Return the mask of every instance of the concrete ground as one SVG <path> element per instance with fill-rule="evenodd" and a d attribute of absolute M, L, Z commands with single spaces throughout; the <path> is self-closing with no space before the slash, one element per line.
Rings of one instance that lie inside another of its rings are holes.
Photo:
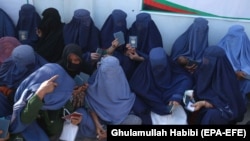
<path fill-rule="evenodd" d="M 244 121 L 242 121 L 236 124 L 241 125 L 245 125 L 249 120 L 250 122 L 250 100 L 248 103 L 247 109 L 247 113 L 246 111 L 245 116 L 243 120 Z"/>

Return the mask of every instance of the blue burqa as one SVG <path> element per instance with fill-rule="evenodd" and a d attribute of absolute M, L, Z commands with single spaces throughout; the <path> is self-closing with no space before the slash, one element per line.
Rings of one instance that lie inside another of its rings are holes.
<path fill-rule="evenodd" d="M 13 111 L 12 107 L 13 109 L 11 102 L 8 98 L 9 97 L 6 97 L 1 91 L 0 94 L 0 117 L 4 117 L 12 114 L 12 109 Z"/>
<path fill-rule="evenodd" d="M 44 101 L 41 110 L 56 110 L 62 108 L 65 104 L 70 98 L 72 94 L 75 85 L 74 81 L 60 65 L 55 63 L 47 63 L 36 71 L 30 75 L 21 83 L 16 92 L 15 97 L 15 103 L 13 109 L 12 119 L 11 120 L 10 133 L 21 133 L 25 140 L 28 141 L 32 141 L 36 140 L 39 141 L 49 141 L 48 137 L 35 120 L 29 124 L 23 124 L 21 121 L 20 116 L 22 111 L 25 107 L 28 102 L 29 99 L 34 95 L 41 84 L 41 83 L 55 75 L 59 75 L 59 77 L 55 81 L 58 85 L 53 92 L 45 96 L 43 100 Z"/>
<path fill-rule="evenodd" d="M 12 108 L 15 91 L 20 84 L 25 78 L 43 65 L 47 63 L 48 62 L 36 53 L 34 51 L 32 47 L 28 45 L 18 45 L 12 52 L 11 56 L 4 61 L 0 67 L 0 86 L 4 86 L 14 91 L 7 97 L 8 96 L 1 96 L 1 100 L 5 100 L 5 102 L 1 102 L 2 106 L 0 106 L 0 116 L 6 116 L 12 113 Z"/>
<path fill-rule="evenodd" d="M 126 65 L 126 61 L 130 61 L 128 57 L 124 55 L 125 48 L 128 38 L 128 31 L 126 17 L 127 19 L 127 14 L 123 11 L 119 9 L 114 9 L 110 15 L 108 17 L 104 23 L 101 29 L 101 47 L 106 49 L 110 47 L 112 42 L 115 38 L 114 37 L 114 33 L 121 31 L 123 32 L 126 44 L 121 45 L 114 51 L 113 56 L 117 57 L 119 59 L 120 63 L 124 70 L 126 70 L 127 66 Z"/>
<path fill-rule="evenodd" d="M 16 37 L 17 35 L 17 34 L 14 22 L 12 20 L 9 16 L 4 10 L 0 8 L 0 38 L 5 36 L 9 36 Z"/>
<path fill-rule="evenodd" d="M 239 83 L 237 79 L 234 71 L 230 63 L 224 50 L 217 46 L 209 46 L 204 52 L 203 62 L 200 67 L 197 71 L 195 75 L 196 80 L 196 88 L 194 92 L 195 98 L 196 101 L 205 100 L 212 104 L 214 108 L 204 108 L 200 109 L 199 114 L 199 119 L 197 124 L 207 125 L 205 124 L 232 124 L 240 121 L 243 119 L 246 108 L 243 97 L 240 92 Z"/>
<path fill-rule="evenodd" d="M 16 29 L 18 33 L 18 38 L 22 44 L 26 44 L 30 45 L 34 47 L 34 46 L 38 39 L 38 37 L 36 33 L 36 30 L 38 26 L 41 21 L 41 17 L 40 16 L 37 12 L 34 6 L 30 4 L 24 4 L 23 6 L 22 4 L 20 11 L 19 10 L 19 15 L 16 27 Z"/>
<path fill-rule="evenodd" d="M 35 52 L 34 51 L 32 47 L 28 45 L 19 45 L 13 50 L 11 56 L 4 61 L 0 68 L 0 85 L 6 85 L 7 87 L 16 89 L 23 80 L 30 74 L 43 65 L 47 63 L 47 61 Z"/>
<path fill-rule="evenodd" d="M 201 62 L 202 60 L 202 56 L 204 51 L 208 46 L 208 33 L 209 31 L 208 22 L 206 19 L 199 17 L 200 18 L 195 18 L 193 23 L 189 26 L 187 30 L 176 39 L 172 47 L 171 53 L 171 57 L 174 61 L 175 60 L 180 56 L 184 56 L 192 60 L 194 60 L 198 62 Z"/>
<path fill-rule="evenodd" d="M 134 21 L 129 29 L 129 36 L 137 36 L 137 46 L 136 51 L 140 56 L 145 57 L 147 56 L 152 48 L 159 47 L 163 47 L 163 43 L 161 34 L 157 26 L 153 20 L 152 19 L 150 14 L 148 13 L 140 13 L 136 15 L 136 20 Z M 139 63 L 135 61 L 133 61 L 127 57 L 125 61 L 124 59 L 123 66 L 123 67 L 128 79 L 129 80 Z"/>
<path fill-rule="evenodd" d="M 106 49 L 106 48 L 110 47 L 112 42 L 115 38 L 114 37 L 114 33 L 120 31 L 122 31 L 124 35 L 126 41 L 128 37 L 127 38 L 128 33 L 127 24 L 126 17 L 127 19 L 127 13 L 119 9 L 114 9 L 110 15 L 108 17 L 104 23 L 101 29 L 101 47 Z M 123 50 L 125 46 L 125 44 L 121 46 L 116 50 Z"/>
<path fill-rule="evenodd" d="M 133 107 L 134 112 L 140 116 L 145 124 L 152 124 L 148 119 L 151 111 L 160 115 L 165 115 L 170 113 L 168 106 L 170 101 L 176 101 L 182 104 L 182 100 L 185 90 L 190 89 L 192 85 L 192 81 L 190 77 L 183 72 L 178 69 L 179 66 L 175 65 L 166 53 L 162 47 L 156 47 L 151 50 L 147 59 L 139 65 L 131 78 L 130 83 L 131 89 L 137 94 L 137 99 L 134 108 Z"/>
<path fill-rule="evenodd" d="M 128 116 L 134 103 L 135 99 L 135 94 L 131 91 L 127 80 L 123 70 L 121 67 L 117 58 L 113 56 L 108 56 L 101 59 L 101 64 L 94 75 L 91 76 L 85 99 L 87 104 L 91 110 L 95 111 L 98 116 L 100 120 L 105 122 L 105 124 L 112 124 L 114 125 L 121 124 L 124 119 Z M 83 113 L 84 120 L 80 124 L 79 133 L 81 136 L 96 137 L 96 133 L 95 126 L 92 119 L 89 114 L 82 107 L 76 111 Z"/>
<path fill-rule="evenodd" d="M 237 71 L 242 71 L 247 74 L 250 75 L 250 41 L 247 35 L 244 30 L 244 27 L 241 25 L 234 25 L 230 27 L 226 35 L 219 41 L 218 46 L 222 47 L 225 50 L 228 57 L 234 70 Z M 241 92 L 244 97 L 248 94 L 250 93 L 250 80 L 248 79 L 242 79 L 244 80 L 239 80 L 240 82 Z"/>

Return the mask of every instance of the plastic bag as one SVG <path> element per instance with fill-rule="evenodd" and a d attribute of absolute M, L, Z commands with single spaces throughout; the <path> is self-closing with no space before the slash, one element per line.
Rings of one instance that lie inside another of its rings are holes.
<path fill-rule="evenodd" d="M 153 126 L 154 125 L 187 125 L 187 117 L 186 113 L 181 105 L 177 106 L 176 105 L 173 109 L 171 114 L 164 115 L 160 115 L 153 112 L 151 112 L 151 117 Z"/>
<path fill-rule="evenodd" d="M 62 132 L 60 136 L 60 140 L 65 141 L 75 141 L 76 136 L 79 128 L 77 125 L 72 124 L 70 119 L 66 119 L 64 122 L 63 128 Z M 71 113 L 66 109 L 64 109 L 64 116 L 66 116 L 66 113 L 69 114 Z"/>

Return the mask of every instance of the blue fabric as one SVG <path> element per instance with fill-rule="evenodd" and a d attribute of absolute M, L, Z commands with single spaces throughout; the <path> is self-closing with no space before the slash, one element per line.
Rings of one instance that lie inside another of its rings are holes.
<path fill-rule="evenodd" d="M 163 43 L 160 31 L 159 30 L 155 23 L 151 18 L 151 15 L 147 13 L 140 13 L 136 15 L 136 20 L 134 21 L 129 29 L 129 36 L 137 36 L 137 45 L 136 52 L 141 56 L 146 57 L 149 53 L 152 48 L 157 47 L 163 47 Z M 124 61 L 123 62 L 123 67 L 128 79 L 130 79 L 135 69 L 138 65 L 138 62 L 134 61 L 133 61 L 127 57 L 126 57 Z"/>
<path fill-rule="evenodd" d="M 150 110 L 160 115 L 164 115 L 169 114 L 169 110 L 167 106 L 170 101 L 176 101 L 182 104 L 182 100 L 185 90 L 190 89 L 192 85 L 192 79 L 186 75 L 184 71 L 183 73 L 175 70 L 178 66 L 174 64 L 165 51 L 162 47 L 155 47 L 150 51 L 149 56 L 145 61 L 140 64 L 136 70 L 131 78 L 130 82 L 131 89 L 135 92 L 137 96 L 138 102 L 134 108 L 138 115 L 143 114 L 150 114 Z"/>
<path fill-rule="evenodd" d="M 0 85 L 5 85 L 10 88 L 16 89 L 19 85 L 27 76 L 46 63 L 47 63 L 47 61 L 41 57 L 41 56 L 34 52 L 33 48 L 31 46 L 27 45 L 19 45 L 13 50 L 11 56 L 3 62 L 3 63 L 0 68 Z"/>
<path fill-rule="evenodd" d="M 18 40 L 17 38 L 9 36 L 4 36 L 6 37 L 1 37 L 0 40 L 0 65 L 10 56 L 14 48 L 20 45 L 21 44 Z"/>
<path fill-rule="evenodd" d="M 149 54 L 150 50 L 155 47 L 163 47 L 163 44 L 161 34 L 157 26 L 153 20 L 152 19 L 150 14 L 146 13 L 138 13 L 140 14 L 136 15 L 136 20 L 134 21 L 129 29 L 129 35 L 132 36 L 137 36 L 137 46 L 136 50 L 139 52 L 146 54 Z"/>
<path fill-rule="evenodd" d="M 47 63 L 30 75 L 21 83 L 16 92 L 15 97 L 15 102 L 13 110 L 13 113 L 11 121 L 10 132 L 13 133 L 20 133 L 24 136 L 25 140 L 30 141 L 37 140 L 41 141 L 48 140 L 48 138 L 45 134 L 43 130 L 39 127 L 36 121 L 34 121 L 30 124 L 24 124 L 22 123 L 20 118 L 20 114 L 25 107 L 28 101 L 35 93 L 38 88 L 41 84 L 41 83 L 55 75 L 59 75 L 59 77 L 55 81 L 58 85 L 53 92 L 45 96 L 43 100 L 44 101 L 41 110 L 56 110 L 62 108 L 65 104 L 70 98 L 75 85 L 75 82 L 59 64 L 51 63 Z"/>
<path fill-rule="evenodd" d="M 3 63 L 0 67 L 0 86 L 6 86 L 14 91 L 13 92 L 13 93 L 6 97 L 2 95 L 1 100 L 2 101 L 3 100 L 4 102 L 0 102 L 4 105 L 0 106 L 1 111 L 0 113 L 5 114 L 5 116 L 12 113 L 12 109 L 14 96 L 15 91 L 19 85 L 27 76 L 46 63 L 48 62 L 35 53 L 32 47 L 28 45 L 18 45 L 12 52 L 11 56 L 3 62 Z M 13 38 L 14 42 L 19 41 L 15 38 Z M 8 38 L 6 37 L 1 37 L 4 38 Z M 11 108 L 11 109 L 8 108 L 12 107 Z"/>
<path fill-rule="evenodd" d="M 86 93 L 86 101 L 91 109 L 95 111 L 101 120 L 102 120 L 110 124 L 120 124 L 128 115 L 129 114 L 134 103 L 135 98 L 135 94 L 131 91 L 127 80 L 123 70 L 122 69 L 117 58 L 113 56 L 107 56 L 102 59 L 101 64 L 97 70 L 96 74 L 90 77 L 95 77 L 93 83 L 90 83 Z"/>
<path fill-rule="evenodd" d="M 234 70 L 237 71 L 242 71 L 247 74 L 250 75 L 250 42 L 249 38 L 245 32 L 245 28 L 241 25 L 234 25 L 230 27 L 226 35 L 219 41 L 218 46 L 222 47 L 225 50 L 228 57 Z M 246 79 L 242 79 L 244 80 L 240 80 L 241 92 L 244 96 L 250 92 L 250 80 Z"/>
<path fill-rule="evenodd" d="M 16 27 L 16 29 L 18 33 L 18 38 L 22 44 L 27 44 L 33 46 L 34 46 L 36 42 L 38 39 L 38 37 L 36 33 L 36 30 L 38 26 L 41 21 L 41 17 L 40 16 L 37 12 L 34 6 L 30 4 L 24 4 L 23 6 L 22 4 L 20 11 L 19 10 L 19 15 Z M 23 38 L 19 36 L 19 31 L 24 31 L 28 34 L 27 35 L 26 39 L 21 39 Z"/>
<path fill-rule="evenodd" d="M 101 29 L 101 47 L 106 49 L 110 47 L 113 40 L 115 39 L 113 34 L 116 32 L 120 31 L 124 32 L 123 33 L 126 41 L 128 38 L 128 33 L 127 24 L 126 17 L 127 19 L 127 14 L 123 11 L 119 9 L 116 9 L 112 11 L 112 12 L 108 17 L 104 23 Z M 125 45 L 124 43 L 124 45 L 117 48 L 119 50 L 124 49 Z"/>
<path fill-rule="evenodd" d="M 85 60 L 88 61 L 90 64 L 90 54 L 91 52 L 95 52 L 98 47 L 100 47 L 100 32 L 98 28 L 95 25 L 90 15 L 90 13 L 88 10 L 84 9 L 78 9 L 74 11 L 74 15 L 72 19 L 69 23 L 65 24 L 63 34 L 64 34 L 64 38 L 65 44 L 73 43 L 77 44 L 81 47 L 83 54 L 82 56 L 84 61 Z"/>
<path fill-rule="evenodd" d="M 17 36 L 17 34 L 14 22 L 12 20 L 9 16 L 4 10 L 0 8 L 0 38 L 6 36 L 18 37 Z"/>
<path fill-rule="evenodd" d="M 101 47 L 106 49 L 110 47 L 113 40 L 115 39 L 113 34 L 116 32 L 121 31 L 123 32 L 125 40 L 126 43 L 128 39 L 128 31 L 126 17 L 127 19 L 127 13 L 119 9 L 114 9 L 110 15 L 108 17 L 104 23 L 101 29 Z M 126 70 L 127 67 L 126 62 L 130 62 L 129 58 L 123 54 L 126 46 L 126 44 L 120 46 L 114 51 L 113 56 L 117 57 L 119 59 L 120 63 L 124 70 Z"/>
<path fill-rule="evenodd" d="M 75 110 L 83 115 L 83 121 L 82 119 L 80 125 L 79 123 L 79 128 L 77 136 L 77 138 L 89 137 L 90 138 L 96 138 L 96 129 L 95 124 L 89 112 L 89 111 L 84 108 L 77 108 L 79 109 Z"/>
<path fill-rule="evenodd" d="M 0 92 L 0 117 L 4 117 L 12 114 L 12 109 L 13 111 L 12 107 L 13 108 L 10 101 L 9 100 L 4 94 Z"/>
<path fill-rule="evenodd" d="M 239 83 L 237 79 L 234 71 L 230 63 L 224 50 L 217 46 L 209 46 L 204 52 L 203 61 L 199 69 L 195 72 L 196 84 L 196 88 L 194 92 L 196 101 L 202 100 L 206 100 L 214 106 L 213 108 L 204 108 L 200 111 L 204 113 L 200 118 L 201 120 L 200 124 L 223 124 L 215 121 L 225 120 L 225 123 L 231 123 L 236 121 L 240 121 L 243 119 L 246 108 L 243 97 L 240 93 Z"/>
<path fill-rule="evenodd" d="M 206 19 L 199 17 L 200 18 L 195 18 L 193 23 L 189 26 L 187 30 L 176 39 L 172 47 L 171 56 L 172 59 L 175 60 L 180 56 L 185 56 L 190 59 L 199 62 L 203 61 L 202 60 L 202 56 L 204 51 L 208 46 L 208 33 L 209 31 L 208 22 Z"/>

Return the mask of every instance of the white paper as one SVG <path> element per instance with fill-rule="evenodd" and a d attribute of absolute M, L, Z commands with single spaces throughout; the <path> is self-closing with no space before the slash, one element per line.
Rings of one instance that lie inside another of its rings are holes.
<path fill-rule="evenodd" d="M 186 113 L 181 105 L 177 106 L 175 106 L 172 112 L 172 114 L 164 115 L 160 115 L 155 113 L 151 111 L 151 117 L 153 126 L 154 125 L 187 125 L 187 117 Z"/>
<path fill-rule="evenodd" d="M 78 126 L 73 124 L 69 121 L 65 121 L 64 123 L 63 130 L 60 137 L 60 140 L 65 141 L 75 141 L 76 135 L 78 131 L 79 126 L 78 128 Z"/>

